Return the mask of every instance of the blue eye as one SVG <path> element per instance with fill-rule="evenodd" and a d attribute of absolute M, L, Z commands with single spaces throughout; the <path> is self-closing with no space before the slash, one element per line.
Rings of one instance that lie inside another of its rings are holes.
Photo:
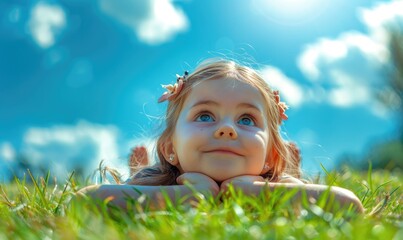
<path fill-rule="evenodd" d="M 203 113 L 204 114 L 200 114 L 196 119 L 196 121 L 201 122 L 210 122 L 214 121 L 213 117 L 209 114 Z"/>
<path fill-rule="evenodd" d="M 241 118 L 238 122 L 238 124 L 250 126 L 254 126 L 255 124 L 254 120 L 250 117 L 245 116 Z"/>

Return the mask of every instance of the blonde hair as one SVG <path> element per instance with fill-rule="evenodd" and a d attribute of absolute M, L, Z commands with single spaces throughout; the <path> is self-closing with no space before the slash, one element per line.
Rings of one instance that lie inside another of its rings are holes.
<path fill-rule="evenodd" d="M 270 136 L 269 149 L 266 159 L 270 170 L 262 176 L 276 182 L 284 173 L 299 178 L 300 176 L 299 160 L 300 160 L 299 152 L 295 144 L 284 141 L 281 136 L 280 131 L 281 118 L 278 103 L 276 102 L 275 95 L 272 90 L 262 77 L 253 69 L 239 64 L 233 61 L 222 59 L 210 59 L 198 66 L 195 71 L 188 76 L 182 90 L 174 99 L 169 101 L 166 113 L 165 120 L 166 124 L 165 129 L 157 140 L 157 153 L 160 162 L 156 165 L 140 169 L 134 176 L 131 182 L 132 184 L 151 185 L 176 185 L 176 179 L 180 174 L 179 170 L 167 162 L 162 152 L 163 145 L 170 140 L 174 133 L 177 121 L 185 101 L 193 87 L 202 81 L 213 80 L 230 77 L 251 85 L 258 89 L 261 93 L 266 103 L 266 117 Z"/>

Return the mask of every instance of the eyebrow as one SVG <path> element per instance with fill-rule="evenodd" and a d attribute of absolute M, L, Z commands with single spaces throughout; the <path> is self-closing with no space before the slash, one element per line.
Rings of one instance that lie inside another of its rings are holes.
<path fill-rule="evenodd" d="M 220 104 L 216 102 L 211 100 L 201 100 L 192 105 L 191 108 L 198 107 L 196 106 L 203 105 L 212 105 L 217 106 Z M 247 108 L 251 108 L 256 110 L 260 112 L 263 110 L 261 109 L 260 109 L 256 106 L 254 104 L 248 103 L 241 103 L 237 105 L 237 108 L 241 108 L 242 107 Z"/>
<path fill-rule="evenodd" d="M 256 106 L 254 104 L 248 103 L 242 103 L 237 106 L 238 107 L 251 108 L 256 110 L 260 112 L 263 110 L 261 109 L 260 109 Z"/>
<path fill-rule="evenodd" d="M 203 100 L 199 101 L 192 105 L 191 108 L 198 107 L 196 106 L 203 105 L 213 105 L 217 106 L 220 105 L 216 102 L 211 100 Z"/>

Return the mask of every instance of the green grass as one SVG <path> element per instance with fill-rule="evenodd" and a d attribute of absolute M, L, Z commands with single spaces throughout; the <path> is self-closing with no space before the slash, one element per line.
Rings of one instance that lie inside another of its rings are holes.
<path fill-rule="evenodd" d="M 342 187 L 352 190 L 361 199 L 366 210 L 365 214 L 359 216 L 348 210 L 341 210 L 335 213 L 326 212 L 321 207 L 321 200 L 315 205 L 309 204 L 305 200 L 303 210 L 296 216 L 293 206 L 288 200 L 292 194 L 279 191 L 270 192 L 269 196 L 249 197 L 233 192 L 232 197 L 226 198 L 221 202 L 211 198 L 205 199 L 199 195 L 200 203 L 196 206 L 192 207 L 178 203 L 167 202 L 165 210 L 151 211 L 141 207 L 132 200 L 133 211 L 123 212 L 118 209 L 108 208 L 106 204 L 96 204 L 92 201 L 70 201 L 74 194 L 82 185 L 78 184 L 73 175 L 67 177 L 65 185 L 55 185 L 49 176 L 35 178 L 29 173 L 30 184 L 24 179 L 17 179 L 11 184 L 0 186 L 0 239 L 198 239 L 340 239 L 403 239 L 402 202 L 402 188 L 403 176 L 402 172 L 376 171 L 358 172 L 348 169 L 341 172 L 326 172 L 326 176 L 313 181 Z"/>

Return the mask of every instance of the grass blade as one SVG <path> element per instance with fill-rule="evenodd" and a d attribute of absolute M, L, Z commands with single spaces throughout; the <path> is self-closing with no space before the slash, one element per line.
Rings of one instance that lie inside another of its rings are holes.
<path fill-rule="evenodd" d="M 63 197 L 67 189 L 68 183 L 70 183 L 75 173 L 75 171 L 73 171 L 70 175 L 70 176 L 66 184 L 65 185 L 60 197 L 59 201 L 56 207 L 53 212 L 56 213 L 57 213 L 59 208 L 61 204 L 63 199 L 64 199 Z"/>
<path fill-rule="evenodd" d="M 47 204 L 45 197 L 43 193 L 39 187 L 39 186 L 36 180 L 33 176 L 29 169 L 27 169 L 29 175 L 33 183 L 36 190 L 36 192 L 38 192 L 43 205 L 46 206 Z"/>

